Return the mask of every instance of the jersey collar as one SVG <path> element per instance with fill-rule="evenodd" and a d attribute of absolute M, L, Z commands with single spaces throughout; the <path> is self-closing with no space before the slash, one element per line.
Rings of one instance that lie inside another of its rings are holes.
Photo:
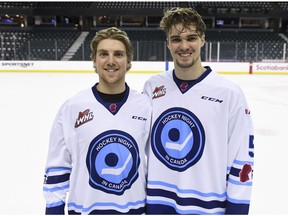
<path fill-rule="evenodd" d="M 203 67 L 206 69 L 204 73 L 198 78 L 195 80 L 182 80 L 177 78 L 175 74 L 175 70 L 173 70 L 172 75 L 173 75 L 173 79 L 181 93 L 183 94 L 185 93 L 191 88 L 195 85 L 200 82 L 211 72 L 211 68 L 208 66 Z"/>
<path fill-rule="evenodd" d="M 130 89 L 126 82 L 125 84 L 125 94 L 122 100 L 123 101 L 117 102 L 107 102 L 103 101 L 103 100 L 100 96 L 98 92 L 96 86 L 97 88 L 98 83 L 97 83 L 91 88 L 94 96 L 96 100 L 104 106 L 111 114 L 116 115 L 117 113 L 126 101 L 127 101 Z"/>

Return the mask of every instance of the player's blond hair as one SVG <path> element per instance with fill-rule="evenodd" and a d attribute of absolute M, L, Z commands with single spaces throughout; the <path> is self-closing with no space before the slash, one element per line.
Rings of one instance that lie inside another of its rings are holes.
<path fill-rule="evenodd" d="M 94 61 L 96 56 L 97 50 L 97 49 L 99 42 L 105 39 L 114 39 L 119 41 L 123 43 L 126 49 L 126 53 L 128 62 L 129 64 L 133 59 L 133 46 L 126 32 L 119 29 L 115 27 L 110 27 L 110 28 L 99 30 L 101 31 L 96 32 L 96 34 L 92 40 L 90 44 L 91 52 L 92 52 L 90 58 Z"/>
<path fill-rule="evenodd" d="M 196 27 L 196 33 L 201 37 L 205 34 L 206 26 L 202 18 L 198 13 L 197 11 L 191 8 L 184 8 L 174 7 L 165 11 L 164 10 L 164 15 L 161 21 L 160 22 L 160 29 L 161 29 L 168 35 L 172 27 L 178 24 L 181 24 L 183 29 L 187 29 L 191 30 L 192 25 Z"/>

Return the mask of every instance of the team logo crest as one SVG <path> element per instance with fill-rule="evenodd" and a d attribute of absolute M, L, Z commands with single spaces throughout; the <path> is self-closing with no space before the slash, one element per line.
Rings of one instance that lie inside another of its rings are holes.
<path fill-rule="evenodd" d="M 188 84 L 189 83 L 184 82 L 182 84 L 181 82 L 180 88 L 182 92 L 185 92 L 187 90 Z"/>
<path fill-rule="evenodd" d="M 113 103 L 109 105 L 109 109 L 113 114 L 117 109 L 117 105 L 114 103 Z"/>
<path fill-rule="evenodd" d="M 188 110 L 181 108 L 171 108 L 162 113 L 155 122 L 153 126 L 152 133 L 152 149 L 156 157 L 164 164 L 169 168 L 175 170 L 180 171 L 184 171 L 198 162 L 202 156 L 205 144 L 205 133 L 202 124 L 194 114 Z"/>
<path fill-rule="evenodd" d="M 138 147 L 136 142 L 132 136 L 122 131 L 115 130 L 111 130 L 103 133 L 94 138 L 90 144 L 86 159 L 86 164 L 88 169 L 89 175 L 89 183 L 91 187 L 101 190 L 108 193 L 112 193 L 118 195 L 123 194 L 125 190 L 129 189 L 138 177 L 138 169 L 140 162 L 139 152 Z"/>

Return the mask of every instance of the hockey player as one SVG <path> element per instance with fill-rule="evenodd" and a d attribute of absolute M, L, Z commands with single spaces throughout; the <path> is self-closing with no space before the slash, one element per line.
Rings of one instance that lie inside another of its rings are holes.
<path fill-rule="evenodd" d="M 66 205 L 69 214 L 141 214 L 145 212 L 146 194 L 146 181 L 147 171 L 145 149 L 149 134 L 150 128 L 152 107 L 148 97 L 129 88 L 125 80 L 125 74 L 131 67 L 133 52 L 132 44 L 124 31 L 114 27 L 98 31 L 91 42 L 92 56 L 94 67 L 99 77 L 99 82 L 67 100 L 58 111 L 51 132 L 43 192 L 46 200 L 46 214 L 64 214 Z"/>
<path fill-rule="evenodd" d="M 152 77 L 144 84 L 144 92 L 149 95 L 152 102 L 153 111 L 152 118 L 151 147 L 149 151 L 148 160 L 147 214 L 248 214 L 251 194 L 253 165 L 253 128 L 249 109 L 243 93 L 239 87 L 214 71 L 208 66 L 203 67 L 201 62 L 200 53 L 205 41 L 205 31 L 206 27 L 200 15 L 194 10 L 190 8 L 173 8 L 166 11 L 160 23 L 160 27 L 167 35 L 167 45 L 173 58 L 174 69 Z"/>

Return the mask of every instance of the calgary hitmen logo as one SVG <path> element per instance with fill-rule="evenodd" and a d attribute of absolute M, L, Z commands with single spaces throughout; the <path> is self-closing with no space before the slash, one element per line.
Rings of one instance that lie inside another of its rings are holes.
<path fill-rule="evenodd" d="M 198 118 L 191 112 L 189 110 L 178 107 L 174 107 L 176 108 L 171 108 L 162 113 L 155 122 L 152 129 L 152 149 L 156 157 L 164 164 L 169 168 L 178 171 L 184 171 L 198 162 L 202 156 L 205 144 L 205 133 L 202 125 Z"/>
<path fill-rule="evenodd" d="M 252 180 L 252 174 L 253 170 L 251 165 L 247 163 L 245 164 L 244 164 L 240 172 L 239 173 L 240 182 L 243 183 L 244 183 L 250 180 L 251 178 Z"/>
<path fill-rule="evenodd" d="M 125 190 L 129 189 L 138 177 L 138 169 L 140 161 L 138 146 L 136 142 L 132 136 L 122 131 L 115 130 L 111 130 L 103 133 L 94 138 L 90 144 L 87 154 L 86 159 L 86 163 L 89 174 L 89 182 L 90 186 L 96 189 L 104 191 L 104 192 L 119 195 L 123 194 Z"/>

